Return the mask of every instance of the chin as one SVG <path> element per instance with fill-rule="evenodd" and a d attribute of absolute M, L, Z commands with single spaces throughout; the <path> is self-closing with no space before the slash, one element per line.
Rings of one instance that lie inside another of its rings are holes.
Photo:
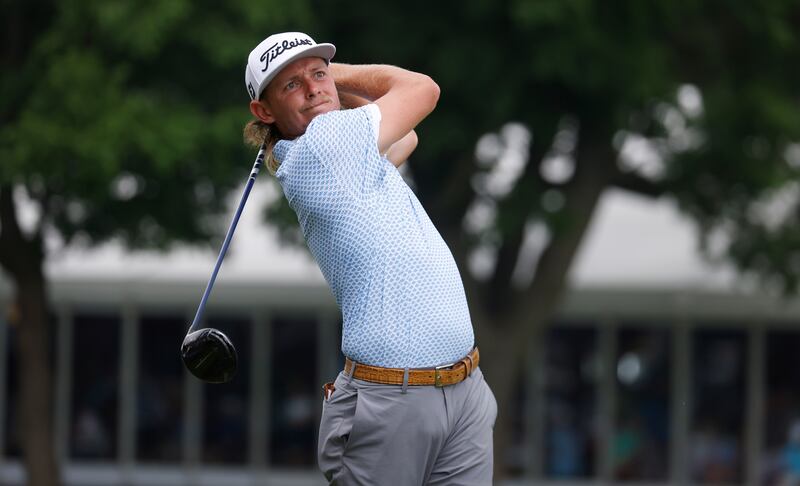
<path fill-rule="evenodd" d="M 318 106 L 319 113 L 317 114 L 321 114 L 339 110 L 340 106 L 331 102 L 323 104 L 319 108 Z"/>

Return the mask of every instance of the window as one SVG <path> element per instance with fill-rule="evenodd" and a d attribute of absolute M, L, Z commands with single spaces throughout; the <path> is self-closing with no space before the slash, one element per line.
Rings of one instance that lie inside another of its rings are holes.
<path fill-rule="evenodd" d="M 763 462 L 763 485 L 774 485 L 795 484 L 800 475 L 800 372 L 800 331 L 774 331 L 767 334 L 766 347 L 766 393 L 764 425 L 765 429 L 765 442 Z"/>
<path fill-rule="evenodd" d="M 529 430 L 527 421 L 532 418 L 528 416 L 530 400 L 535 400 L 535 391 L 528 388 L 527 374 L 528 370 L 521 370 L 512 389 L 509 402 L 499 411 L 505 415 L 510 425 L 509 430 L 509 445 L 504 458 L 495 458 L 504 460 L 507 471 L 511 477 L 518 477 L 524 474 L 530 460 L 527 444 Z"/>
<path fill-rule="evenodd" d="M 616 359 L 617 389 L 617 409 L 615 427 L 615 435 L 611 444 L 614 458 L 614 477 L 619 480 L 666 480 L 668 468 L 669 396 L 670 372 L 670 333 L 666 330 L 639 327 L 620 330 L 618 352 Z"/>
<path fill-rule="evenodd" d="M 203 410 L 203 450 L 202 461 L 208 463 L 235 464 L 244 464 L 248 458 L 248 431 L 250 387 L 251 341 L 250 336 L 251 327 L 248 319 L 238 318 L 211 318 L 208 323 L 208 327 L 213 327 L 225 333 L 230 339 L 236 349 L 238 357 L 238 368 L 235 376 L 230 382 L 223 384 L 203 384 L 204 405 Z"/>
<path fill-rule="evenodd" d="M 544 349 L 546 358 L 545 371 L 545 475 L 550 478 L 587 478 L 592 476 L 595 462 L 595 447 L 593 433 L 596 414 L 596 386 L 598 375 L 596 351 L 596 330 L 586 328 L 554 328 L 549 331 Z"/>
<path fill-rule="evenodd" d="M 69 440 L 70 457 L 78 459 L 112 459 L 116 456 L 117 442 L 120 346 L 120 321 L 118 317 L 108 315 L 102 316 L 77 315 L 74 320 L 73 331 L 73 357 L 72 403 L 70 419 Z"/>
<path fill-rule="evenodd" d="M 179 461 L 181 456 L 181 432 L 183 425 L 184 368 L 180 355 L 180 347 L 189 325 L 181 316 L 148 316 L 141 320 L 139 330 L 139 370 L 137 386 L 136 447 L 136 457 L 142 461 Z"/>
<path fill-rule="evenodd" d="M 740 484 L 742 480 L 742 443 L 745 413 L 745 385 L 746 343 L 744 333 L 740 331 L 718 330 L 703 330 L 695 333 L 693 343 L 693 369 L 690 375 L 693 399 L 691 415 L 690 458 L 691 476 L 697 484 Z"/>
<path fill-rule="evenodd" d="M 19 361 L 16 326 L 11 322 L 7 327 L 6 339 L 7 373 L 5 394 L 6 400 L 4 423 L 5 436 L 4 441 L 5 451 L 3 451 L 5 456 L 17 458 L 21 456 L 19 404 L 18 402 L 19 392 L 19 382 L 18 378 L 19 370 Z"/>
<path fill-rule="evenodd" d="M 270 449 L 271 453 L 270 463 L 274 465 L 307 467 L 315 464 L 315 453 L 317 418 L 317 406 L 322 398 L 317 376 L 317 323 L 313 318 L 287 318 L 274 319 L 272 337 L 271 390 L 273 415 L 271 425 Z"/>

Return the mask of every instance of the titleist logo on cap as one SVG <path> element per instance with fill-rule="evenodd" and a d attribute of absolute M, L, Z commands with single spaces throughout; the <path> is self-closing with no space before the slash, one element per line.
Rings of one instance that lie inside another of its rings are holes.
<path fill-rule="evenodd" d="M 260 56 L 260 60 L 265 64 L 261 71 L 263 72 L 267 71 L 270 62 L 283 53 L 296 47 L 302 45 L 313 45 L 313 42 L 309 39 L 301 39 L 297 38 L 293 40 L 285 40 L 280 43 L 276 43 L 271 46 Z"/>
<path fill-rule="evenodd" d="M 245 71 L 245 83 L 249 95 L 252 100 L 256 100 L 271 81 L 279 72 L 285 66 L 292 61 L 303 57 L 318 57 L 329 63 L 336 51 L 335 45 L 327 43 L 318 44 L 309 36 L 301 32 L 285 32 L 271 35 L 258 44 L 248 55 Z"/>

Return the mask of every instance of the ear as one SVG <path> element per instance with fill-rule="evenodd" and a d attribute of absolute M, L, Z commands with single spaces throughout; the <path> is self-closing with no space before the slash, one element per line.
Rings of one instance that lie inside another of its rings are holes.
<path fill-rule="evenodd" d="M 253 115 L 264 123 L 271 124 L 275 122 L 275 118 L 272 113 L 272 111 L 263 101 L 259 100 L 252 100 L 250 103 L 250 110 Z"/>

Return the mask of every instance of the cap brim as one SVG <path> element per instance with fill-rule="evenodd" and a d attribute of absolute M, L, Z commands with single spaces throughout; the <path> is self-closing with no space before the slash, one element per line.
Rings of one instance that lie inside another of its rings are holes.
<path fill-rule="evenodd" d="M 263 92 L 275 76 L 287 65 L 296 60 L 309 57 L 319 57 L 325 59 L 328 63 L 334 57 L 336 50 L 335 45 L 328 43 L 320 43 L 301 51 L 294 53 L 290 56 L 283 58 L 280 63 L 275 68 L 270 75 L 263 79 L 258 91 L 256 98 L 259 98 Z"/>

